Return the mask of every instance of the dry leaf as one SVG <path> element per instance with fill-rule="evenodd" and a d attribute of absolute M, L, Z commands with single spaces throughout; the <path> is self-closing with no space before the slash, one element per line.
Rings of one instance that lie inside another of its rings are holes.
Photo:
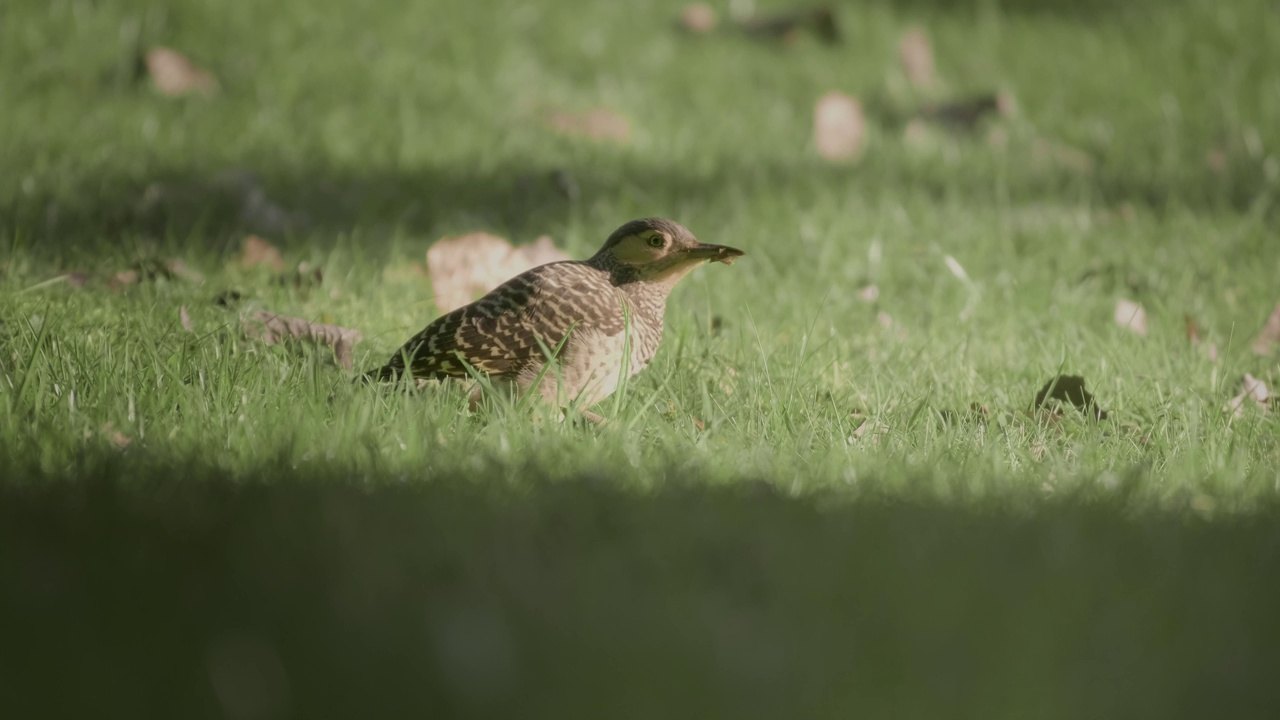
<path fill-rule="evenodd" d="M 244 241 L 240 261 L 240 266 L 246 269 L 264 265 L 276 272 L 282 272 L 285 266 L 283 258 L 279 250 L 269 242 L 255 235 L 248 235 Z"/>
<path fill-rule="evenodd" d="M 878 444 L 882 436 L 888 434 L 888 427 L 867 418 L 854 431 L 852 436 L 846 440 L 851 445 L 852 441 L 866 437 L 868 441 L 874 444 Z"/>
<path fill-rule="evenodd" d="M 266 344 L 273 345 L 287 339 L 307 340 L 326 345 L 332 349 L 338 363 L 348 371 L 353 368 L 352 349 L 355 343 L 363 338 L 359 330 L 314 322 L 301 318 L 283 316 L 263 311 L 256 311 L 245 322 L 246 334 L 250 337 L 259 339 Z"/>
<path fill-rule="evenodd" d="M 719 383 L 719 388 L 725 395 L 732 395 L 735 390 L 737 373 L 735 369 L 731 367 L 726 367 L 724 376 Z"/>
<path fill-rule="evenodd" d="M 550 238 L 545 236 L 526 246 L 514 248 L 503 238 L 482 232 L 442 238 L 427 250 L 427 270 L 431 279 L 436 303 L 443 313 L 465 305 L 509 279 L 533 267 L 550 262 L 569 259 L 567 255 L 554 246 Z"/>
<path fill-rule="evenodd" d="M 132 442 L 132 438 L 127 436 L 115 429 L 112 423 L 108 422 L 102 426 L 102 433 L 107 436 L 108 440 L 119 449 L 123 449 L 129 446 Z"/>
<path fill-rule="evenodd" d="M 869 284 L 860 289 L 857 294 L 858 298 L 864 302 L 873 303 L 878 299 L 879 295 L 878 287 L 874 284 Z"/>
<path fill-rule="evenodd" d="M 1243 391 L 1227 403 L 1223 408 L 1223 412 L 1229 413 L 1238 418 L 1243 417 L 1245 407 L 1250 399 L 1265 411 L 1268 411 L 1270 398 L 1269 391 L 1265 383 L 1246 373 L 1243 378 Z"/>
<path fill-rule="evenodd" d="M 146 258 L 136 262 L 130 267 L 115 274 L 109 281 L 109 288 L 115 289 L 142 281 L 170 280 L 181 279 L 198 283 L 202 283 L 204 279 L 201 274 L 188 268 L 183 261 L 176 259 L 163 261 L 153 258 Z"/>
<path fill-rule="evenodd" d="M 853 160 L 861 153 L 866 133 L 866 125 L 861 106 L 857 99 L 836 90 L 820 97 L 815 104 L 814 113 L 814 133 L 817 150 L 824 159 L 835 162 Z"/>
<path fill-rule="evenodd" d="M 1280 303 L 1278 303 L 1266 322 L 1263 328 L 1252 344 L 1252 351 L 1259 355 L 1268 355 L 1273 349 L 1275 345 L 1280 344 Z"/>
<path fill-rule="evenodd" d="M 899 59 L 908 80 L 913 86 L 923 89 L 932 87 L 936 82 L 934 61 L 930 41 L 924 30 L 919 28 L 913 28 L 905 33 L 901 38 L 898 45 L 898 51 Z"/>
<path fill-rule="evenodd" d="M 698 431 L 705 431 L 705 425 L 703 421 L 696 417 L 691 416 L 691 420 Z"/>
<path fill-rule="evenodd" d="M 164 261 L 163 266 L 165 273 L 172 278 L 179 278 L 191 282 L 199 284 L 204 282 L 204 276 L 200 273 L 188 267 L 183 260 L 177 258 L 174 258 Z"/>
<path fill-rule="evenodd" d="M 188 331 L 194 332 L 193 324 L 186 306 L 180 306 L 179 315 L 180 322 L 183 328 Z"/>
<path fill-rule="evenodd" d="M 562 111 L 551 112 L 547 117 L 547 123 L 553 129 L 565 135 L 586 137 L 596 140 L 610 141 L 619 144 L 626 144 L 631 138 L 631 125 L 627 118 L 607 108 L 596 108 L 585 112 L 577 113 Z"/>
<path fill-rule="evenodd" d="M 162 94 L 173 97 L 194 93 L 210 95 L 217 89 L 217 81 L 211 74 L 201 69 L 184 56 L 170 48 L 158 47 L 146 52 L 145 65 L 156 89 Z"/>
<path fill-rule="evenodd" d="M 1147 321 L 1144 308 L 1139 304 L 1126 299 L 1119 299 L 1116 304 L 1114 314 L 1114 320 L 1116 324 L 1141 336 L 1146 336 L 1148 331 L 1147 326 Z"/>
<path fill-rule="evenodd" d="M 1103 420 L 1107 419 L 1107 413 L 1096 405 L 1093 395 L 1086 390 L 1084 378 L 1079 376 L 1060 375 L 1047 382 L 1036 395 L 1033 407 L 1038 410 L 1045 408 L 1047 403 L 1050 399 L 1069 403 L 1088 416 L 1098 420 Z"/>
<path fill-rule="evenodd" d="M 128 285 L 138 282 L 140 276 L 138 271 L 133 269 L 128 269 L 117 272 L 111 279 L 108 284 L 111 289 L 115 290 Z"/>
<path fill-rule="evenodd" d="M 1186 334 L 1189 344 L 1193 347 L 1203 347 L 1208 358 L 1212 361 L 1216 361 L 1219 356 L 1219 351 L 1215 343 L 1203 343 L 1199 326 L 1189 314 L 1184 314 L 1184 319 Z"/>
<path fill-rule="evenodd" d="M 1201 344 L 1200 330 L 1198 326 L 1189 314 L 1184 314 L 1184 320 L 1186 336 L 1189 343 L 1193 346 L 1197 346 Z"/>
<path fill-rule="evenodd" d="M 718 18 L 714 10 L 709 5 L 698 3 L 686 7 L 682 12 L 680 18 L 680 25 L 687 31 L 698 34 L 708 33 L 714 30 L 718 24 Z"/>

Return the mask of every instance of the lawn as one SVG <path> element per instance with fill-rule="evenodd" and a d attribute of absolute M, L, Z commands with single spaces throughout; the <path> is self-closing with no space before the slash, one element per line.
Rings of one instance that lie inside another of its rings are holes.
<path fill-rule="evenodd" d="M 1225 413 L 1245 374 L 1280 388 L 1280 346 L 1253 348 L 1280 296 L 1280 19 L 1268 2 L 864 2 L 833 5 L 843 42 L 679 31 L 680 2 L 183 2 L 10 0 L 0 6 L 0 421 L 0 584 L 0 618 L 31 617 L 1 663 L 0 704 L 22 705 L 61 672 L 65 714 L 268 717 L 425 712 L 497 716 L 938 717 L 1252 716 L 1274 707 L 1280 534 L 1280 407 L 1251 402 Z M 413 393 L 351 384 L 439 313 L 422 267 L 440 237 L 485 230 L 524 245 L 545 234 L 573 257 L 588 257 L 621 222 L 648 214 L 676 218 L 704 240 L 746 250 L 740 261 L 697 269 L 670 298 L 663 347 L 651 366 L 599 408 L 605 427 L 546 421 L 497 403 L 469 412 L 465 388 L 444 386 Z M 824 160 L 814 139 L 814 102 L 834 90 L 860 99 L 867 135 L 855 161 Z M 263 343 L 245 328 L 259 310 L 360 330 L 348 371 L 325 345 Z M 171 98 L 154 89 L 139 56 L 154 46 L 173 47 L 218 79 L 216 92 Z M 911 117 L 920 107 L 1000 91 L 1017 109 L 960 129 Z M 1033 408 L 1038 390 L 1057 375 L 1081 376 L 1106 418 L 1065 405 Z M 914 26 L 928 32 L 937 81 L 917 88 L 899 61 L 899 39 Z M 627 122 L 625 138 L 593 138 L 548 120 L 605 109 Z M 244 262 L 250 234 L 279 249 L 282 269 Z M 1142 306 L 1145 333 L 1115 320 L 1120 302 Z"/>

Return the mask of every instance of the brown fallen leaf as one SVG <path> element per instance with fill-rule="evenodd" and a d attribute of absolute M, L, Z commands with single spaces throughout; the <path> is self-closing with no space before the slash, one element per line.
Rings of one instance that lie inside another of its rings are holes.
<path fill-rule="evenodd" d="M 186 331 L 194 332 L 193 324 L 186 306 L 185 305 L 180 307 L 179 312 L 179 317 L 181 325 Z"/>
<path fill-rule="evenodd" d="M 163 47 L 156 47 L 147 52 L 144 59 L 145 65 L 155 87 L 161 94 L 172 97 L 176 97 L 194 93 L 211 96 L 217 89 L 217 81 L 211 74 L 200 68 L 183 55 L 174 50 Z"/>
<path fill-rule="evenodd" d="M 818 153 L 825 159 L 834 162 L 855 160 L 861 153 L 866 134 L 866 124 L 861 106 L 857 99 L 836 90 L 822 96 L 816 101 L 814 109 L 813 132 Z"/>
<path fill-rule="evenodd" d="M 1228 413 L 1239 419 L 1244 416 L 1246 406 L 1251 401 L 1265 412 L 1269 410 L 1271 400 L 1268 388 L 1264 382 L 1255 378 L 1251 374 L 1245 373 L 1242 382 L 1243 388 L 1241 393 L 1230 400 L 1223 408 L 1223 412 Z"/>
<path fill-rule="evenodd" d="M 164 261 L 154 258 L 146 258 L 137 261 L 127 268 L 117 272 L 108 279 L 108 288 L 114 290 L 143 281 L 151 282 L 159 280 L 171 280 L 180 279 L 198 283 L 202 283 L 204 279 L 201 274 L 188 268 L 182 260 L 174 259 Z"/>
<path fill-rule="evenodd" d="M 1258 355 L 1269 355 L 1276 345 L 1280 343 L 1280 303 L 1278 303 L 1268 318 L 1265 324 L 1252 344 L 1252 352 Z"/>
<path fill-rule="evenodd" d="M 936 82 L 934 61 L 930 42 L 927 33 L 921 28 L 912 28 L 901 36 L 898 46 L 898 57 L 908 81 L 914 86 L 921 89 L 931 88 Z"/>
<path fill-rule="evenodd" d="M 444 237 L 427 250 L 427 271 L 431 279 L 436 303 L 443 313 L 465 305 L 509 279 L 533 267 L 550 262 L 570 259 L 567 255 L 553 245 L 549 237 L 544 236 L 530 244 L 515 249 L 503 238 L 482 231 L 459 236 Z"/>
<path fill-rule="evenodd" d="M 1141 304 L 1125 299 L 1119 299 L 1116 304 L 1114 312 L 1114 320 L 1116 324 L 1137 334 L 1145 337 L 1148 331 L 1145 311 Z"/>
<path fill-rule="evenodd" d="M 862 422 L 853 432 L 852 436 L 845 441 L 849 444 L 864 437 L 873 444 L 878 444 L 881 438 L 889 433 L 886 425 L 867 419 Z"/>
<path fill-rule="evenodd" d="M 705 425 L 703 421 L 696 417 L 691 416 L 692 423 L 698 431 L 705 431 Z"/>
<path fill-rule="evenodd" d="M 735 391 L 737 379 L 737 371 L 732 367 L 726 367 L 724 376 L 721 378 L 718 388 L 726 395 L 732 395 Z"/>
<path fill-rule="evenodd" d="M 102 432 L 113 445 L 120 449 L 124 449 L 130 445 L 132 441 L 131 437 L 127 436 L 115 429 L 111 422 L 106 422 L 102 428 Z"/>
<path fill-rule="evenodd" d="M 1201 344 L 1200 328 L 1189 314 L 1184 314 L 1184 320 L 1186 336 L 1189 343 L 1193 346 L 1197 346 Z"/>
<path fill-rule="evenodd" d="M 697 34 L 704 34 L 714 31 L 718 24 L 718 18 L 714 10 L 708 5 L 701 3 L 696 3 L 685 8 L 681 13 L 679 23 L 684 30 Z"/>
<path fill-rule="evenodd" d="M 547 115 L 546 122 L 554 130 L 565 135 L 582 137 L 621 144 L 629 143 L 631 135 L 631 123 L 625 116 L 607 108 L 595 108 L 584 112 L 555 111 Z"/>
<path fill-rule="evenodd" d="M 133 269 L 129 269 L 116 272 L 108 282 L 109 289 L 115 290 L 138 282 L 140 275 L 138 271 Z"/>
<path fill-rule="evenodd" d="M 1188 314 L 1184 314 L 1184 319 L 1186 335 L 1189 343 L 1193 348 L 1202 348 L 1207 356 L 1212 361 L 1217 361 L 1219 357 L 1219 351 L 1217 345 L 1211 342 L 1205 343 L 1201 336 L 1201 329 L 1192 317 Z"/>
<path fill-rule="evenodd" d="M 176 278 L 199 284 L 204 282 L 204 276 L 199 272 L 191 268 L 182 260 L 178 258 L 171 258 L 163 262 L 163 267 L 165 272 L 169 278 Z"/>
<path fill-rule="evenodd" d="M 1068 403 L 1080 410 L 1084 414 L 1097 420 L 1103 420 L 1107 419 L 1108 414 L 1097 405 L 1093 395 L 1086 390 L 1084 378 L 1079 376 L 1060 375 L 1047 382 L 1036 395 L 1033 407 L 1038 411 L 1046 407 L 1049 400 L 1055 400 Z"/>
<path fill-rule="evenodd" d="M 245 320 L 245 332 L 248 337 L 258 339 L 268 345 L 273 345 L 289 339 L 310 341 L 329 346 L 333 351 L 336 360 L 344 369 L 351 370 L 353 366 L 352 351 L 354 344 L 363 338 L 359 330 L 332 325 L 313 322 L 302 318 L 284 316 L 264 311 L 256 311 Z"/>
<path fill-rule="evenodd" d="M 239 264 L 243 268 L 247 269 L 264 265 L 276 272 L 284 271 L 285 263 L 279 250 L 269 242 L 256 235 L 249 235 L 244 240 Z"/>

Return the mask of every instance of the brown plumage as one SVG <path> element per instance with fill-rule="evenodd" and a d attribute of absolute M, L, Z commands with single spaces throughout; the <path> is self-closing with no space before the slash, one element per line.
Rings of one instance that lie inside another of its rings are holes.
<path fill-rule="evenodd" d="M 700 243 L 684 226 L 662 217 L 629 221 L 616 230 L 590 260 L 548 263 L 516 276 L 473 303 L 439 317 L 411 339 L 383 366 L 364 375 L 369 380 L 394 380 L 406 374 L 415 379 L 468 378 L 467 364 L 496 383 L 526 391 L 536 382 L 541 396 L 561 407 L 573 401 L 586 408 L 613 393 L 622 374 L 624 347 L 629 347 L 628 369 L 631 375 L 645 368 L 656 352 L 662 336 L 666 299 L 673 286 L 693 268 L 705 261 L 729 262 L 744 253 L 734 248 Z M 557 369 L 543 373 L 549 352 L 559 348 Z"/>

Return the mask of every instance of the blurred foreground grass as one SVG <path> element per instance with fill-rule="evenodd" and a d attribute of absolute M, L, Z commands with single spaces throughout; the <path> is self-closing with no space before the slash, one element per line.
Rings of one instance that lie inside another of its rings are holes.
<path fill-rule="evenodd" d="M 692 38 L 672 30 L 679 3 L 62 2 L 13 1 L 0 10 L 0 306 L 0 619 L 0 703 L 30 715 L 294 717 L 397 714 L 762 717 L 862 713 L 913 717 L 1262 716 L 1277 703 L 1264 672 L 1277 664 L 1275 497 L 1280 478 L 1276 412 L 1223 413 L 1243 374 L 1280 382 L 1276 359 L 1248 347 L 1280 296 L 1276 203 L 1280 164 L 1280 23 L 1269 3 L 859 3 L 836 7 L 846 43 L 774 45 L 731 35 Z M 353 388 L 325 350 L 263 346 L 244 337 L 240 316 L 259 308 L 362 329 L 356 366 L 378 362 L 437 312 L 413 267 L 443 234 L 488 229 L 524 243 L 545 232 L 579 258 L 626 218 L 671 215 L 706 240 L 745 248 L 742 262 L 698 270 L 672 297 L 664 349 L 626 395 L 602 406 L 614 422 L 601 430 L 541 422 L 497 408 L 468 416 L 463 392 L 402 395 Z M 868 144 L 856 165 L 832 167 L 813 152 L 812 102 L 830 89 L 857 95 L 868 115 Z M 1019 112 L 965 134 L 901 123 L 916 105 L 998 89 L 1016 97 Z M 162 98 L 137 71 L 138 52 L 159 44 L 178 48 L 219 78 L 214 97 Z M 1058 372 L 1083 375 L 1109 419 L 1028 414 L 1034 392 Z M 553 132 L 546 115 L 607 106 L 630 120 L 630 140 L 620 145 Z M 253 232 L 325 274 L 318 287 L 238 265 L 239 246 Z M 894 60 L 899 35 L 914 24 L 930 33 L 941 85 L 913 91 Z M 1147 335 L 1116 326 L 1114 308 L 1124 298 L 1145 306 Z M 156 270 L 175 258 L 203 279 Z"/>
<path fill-rule="evenodd" d="M 800 503 L 753 483 L 719 489 L 691 483 L 640 496 L 607 481 L 566 482 L 528 476 L 519 491 L 485 482 L 413 483 L 362 491 L 335 477 L 229 487 L 201 467 L 151 468 L 145 494 L 90 477 L 70 486 L 6 492 L 0 503 L 1 612 L 8 627 L 0 664 L 0 699 L 11 717 L 325 717 L 426 715 L 452 717 L 953 717 L 1269 717 L 1279 697 L 1270 676 L 1278 658 L 1277 513 L 1216 521 L 1138 514 L 1121 498 L 1040 502 L 1016 512 L 904 500 Z"/>

